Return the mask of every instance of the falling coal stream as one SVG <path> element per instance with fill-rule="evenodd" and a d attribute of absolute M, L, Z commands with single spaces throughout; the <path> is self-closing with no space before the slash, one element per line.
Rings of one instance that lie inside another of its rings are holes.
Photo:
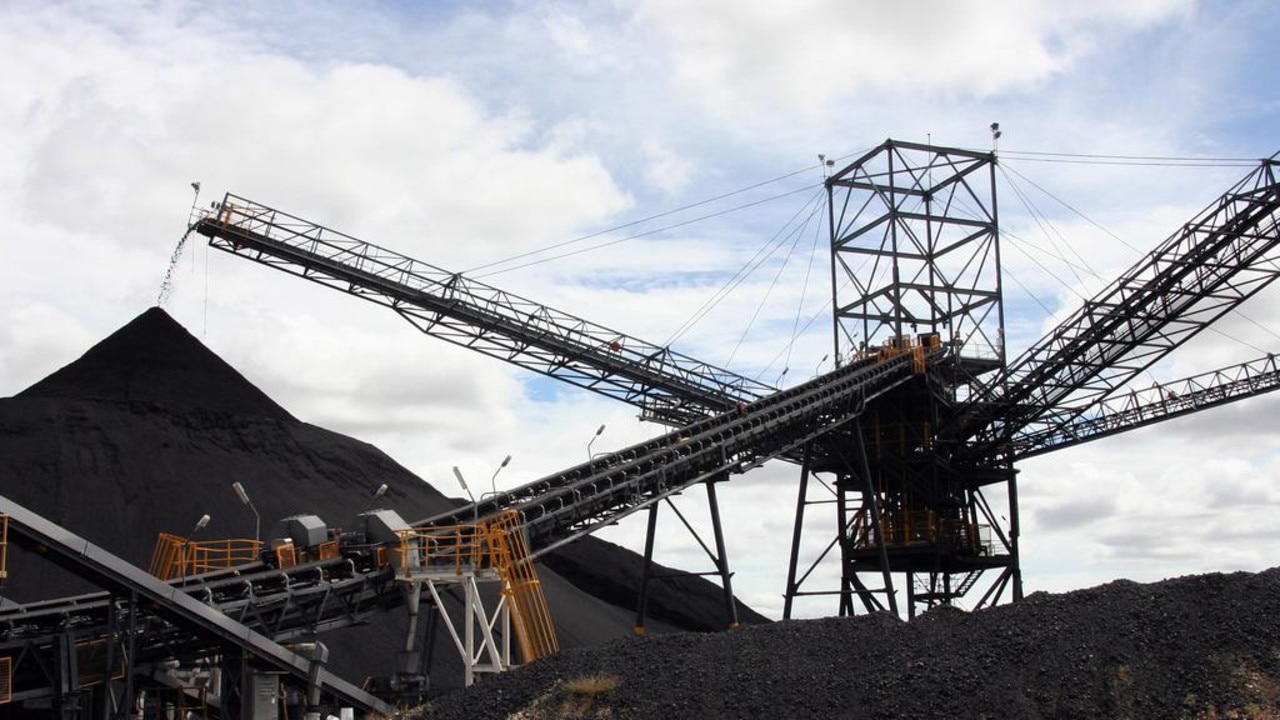
<path fill-rule="evenodd" d="M 187 229 L 178 242 L 171 255 L 157 298 L 156 306 L 164 307 L 169 297 L 171 290 L 174 271 L 185 247 L 186 242 L 194 229 L 194 225 Z"/>

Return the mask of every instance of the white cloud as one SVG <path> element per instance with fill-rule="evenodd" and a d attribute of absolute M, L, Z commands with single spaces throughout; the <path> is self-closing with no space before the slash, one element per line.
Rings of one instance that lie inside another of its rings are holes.
<path fill-rule="evenodd" d="M 991 2 L 848 3 L 814 0 L 786 3 L 679 2 L 675 0 L 652 0 L 641 5 L 637 16 L 669 38 L 677 77 L 694 92 L 731 114 L 754 96 L 791 104 L 800 112 L 823 112 L 831 96 L 846 97 L 867 89 L 889 89 L 902 92 L 938 92 L 951 95 L 982 96 L 1009 90 L 1027 91 L 1069 68 L 1079 55 L 1090 50 L 1093 38 L 1111 26 L 1144 26 L 1164 19 L 1186 7 L 1186 2 L 1148 2 L 1139 4 Z"/>
<path fill-rule="evenodd" d="M 8 4 L 0 12 L 0 56 L 8 72 L 0 106 L 0 307 L 0 392 L 14 393 L 68 361 L 151 304 L 191 203 L 190 181 L 203 181 L 202 204 L 228 189 L 451 270 L 473 267 L 728 192 L 893 137 L 987 147 L 991 120 L 1003 123 L 1002 147 L 1091 153 L 1257 155 L 1273 153 L 1276 104 L 1267 99 L 1269 62 L 1236 63 L 1249 52 L 1271 54 L 1275 12 L 1265 2 L 1208 10 L 1184 2 L 1090 3 L 654 3 L 515 3 L 489 7 L 315 4 Z M 448 493 L 455 464 L 484 487 L 506 453 L 515 457 L 496 479 L 505 488 L 580 462 L 599 422 L 609 426 L 593 450 L 616 449 L 660 430 L 634 421 L 635 410 L 422 336 L 387 310 L 194 244 L 180 260 L 170 310 L 186 327 L 300 417 L 371 441 Z M 1113 576 L 1259 566 L 1277 546 L 1260 519 L 1274 504 L 1270 397 L 1027 463 L 1022 476 L 1028 590 L 1092 584 Z M 809 189 L 797 196 L 489 279 L 498 286 L 657 343 L 664 341 L 803 207 Z M 1042 195 L 1061 239 L 1108 279 L 1228 186 L 1242 171 L 1034 163 L 1005 162 L 1132 243 L 1132 252 Z M 820 230 L 810 227 L 766 304 L 777 256 L 676 344 L 676 349 L 721 365 L 760 306 L 761 310 L 732 367 L 790 383 L 813 374 L 830 343 L 824 304 L 830 279 Z M 777 463 L 720 488 L 738 592 L 776 615 L 779 607 L 798 469 Z M 1018 296 L 1009 335 L 1030 342 L 1074 296 L 1041 268 L 1008 247 L 1003 259 L 1050 307 L 1050 314 Z M 1258 354 L 1239 342 L 1206 336 L 1160 372 L 1193 372 Z M 602 236 L 602 243 L 819 182 L 817 169 L 760 191 Z M 1000 204 L 1011 242 L 1047 243 L 1011 193 Z M 823 549 L 832 518 L 814 509 L 804 550 L 810 560 Z M 1257 347 L 1273 348 L 1275 338 L 1247 321 L 1231 320 L 1222 329 Z M 637 548 L 644 524 L 633 519 L 609 532 Z M 1251 317 L 1271 326 L 1273 297 L 1251 302 Z M 672 534 L 663 551 L 692 560 L 691 545 Z M 787 358 L 791 329 L 820 316 Z M 1078 281 L 1058 263 L 1051 272 L 1083 290 L 1100 281 Z M 808 288 L 801 290 L 813 239 L 819 247 Z M 814 600 L 801 612 L 828 615 L 834 606 Z M 696 490 L 679 498 L 692 511 L 705 501 Z M 1237 129 L 1231 108 L 1242 108 L 1249 126 Z M 824 564 L 814 577 L 829 586 L 833 570 Z"/>

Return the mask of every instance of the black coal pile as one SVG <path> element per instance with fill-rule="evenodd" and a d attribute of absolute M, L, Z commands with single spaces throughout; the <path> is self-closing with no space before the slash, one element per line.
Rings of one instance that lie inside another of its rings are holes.
<path fill-rule="evenodd" d="M 419 716 L 437 720 L 472 718 L 617 718 L 667 720 L 674 718 L 978 718 L 992 719 L 1161 718 L 1280 718 L 1280 568 L 1260 573 L 1210 574 L 1147 584 L 1118 581 L 1100 587 L 1056 595 L 1036 593 L 1021 602 L 972 613 L 941 607 L 907 624 L 888 614 L 778 623 L 719 634 L 682 634 L 612 641 L 600 647 L 566 652 L 437 700 Z"/>
<path fill-rule="evenodd" d="M 451 508 L 455 503 L 369 444 L 299 421 L 200 343 L 160 308 L 152 308 L 86 352 L 84 356 L 14 397 L 0 400 L 0 493 L 135 564 L 146 568 L 159 531 L 189 535 L 203 513 L 213 517 L 197 538 L 253 537 L 254 517 L 233 492 L 232 482 L 242 482 L 260 513 L 264 532 L 279 518 L 302 513 L 316 514 L 332 526 L 346 526 L 354 513 L 369 506 L 374 489 L 385 482 L 390 489 L 377 503 L 413 521 Z M 618 592 L 629 581 L 616 568 L 639 568 L 635 553 L 595 540 L 574 549 L 575 574 L 570 582 L 546 567 L 540 574 L 564 647 L 590 646 L 631 632 L 637 575 L 630 578 L 631 595 Z M 325 634 L 333 670 L 359 684 L 366 676 L 391 675 L 404 629 L 403 614 L 392 609 L 366 625 Z M 82 581 L 38 558 L 11 548 L 8 579 L 0 592 L 8 601 L 27 602 L 94 590 Z M 657 596 L 651 603 L 653 631 L 720 629 L 720 589 L 700 580 L 677 596 Z M 445 661 L 431 675 L 436 688 L 459 683 L 461 669 L 443 634 L 434 656 Z M 768 622 L 764 618 L 740 606 L 743 622 Z M 593 566 L 607 575 L 597 582 L 590 571 Z"/>

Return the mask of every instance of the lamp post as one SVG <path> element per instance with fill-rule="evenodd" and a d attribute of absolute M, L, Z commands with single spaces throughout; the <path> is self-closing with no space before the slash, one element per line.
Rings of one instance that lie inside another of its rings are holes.
<path fill-rule="evenodd" d="M 603 433 L 607 425 L 602 423 L 598 428 L 589 442 L 587 448 L 589 465 L 593 464 L 592 446 L 596 439 Z"/>
<path fill-rule="evenodd" d="M 188 539 L 189 540 L 193 539 L 197 532 L 207 526 L 211 519 L 210 515 L 206 513 L 201 516 L 195 525 Z"/>
<path fill-rule="evenodd" d="M 478 522 L 478 507 L 475 500 L 459 467 L 455 465 L 452 468 L 452 472 L 462 488 L 467 494 L 473 507 L 473 513 L 476 525 Z"/>
<path fill-rule="evenodd" d="M 210 515 L 206 513 L 202 515 L 196 523 L 188 537 L 186 545 L 187 555 L 182 564 L 182 576 L 184 583 L 187 573 L 187 569 L 190 564 L 195 571 L 195 547 L 194 538 L 196 534 L 208 524 L 211 519 Z"/>
<path fill-rule="evenodd" d="M 823 356 L 819 361 L 815 367 L 814 372 L 815 378 L 819 373 L 819 371 L 822 365 L 827 361 L 829 357 L 829 353 Z"/>
<path fill-rule="evenodd" d="M 232 487 L 235 492 L 243 504 L 249 506 L 255 517 L 255 542 L 260 542 L 260 517 L 258 512 L 241 483 L 237 481 L 233 483 Z"/>
<path fill-rule="evenodd" d="M 491 479 L 492 494 L 497 495 L 496 484 L 496 478 L 500 471 L 508 465 L 512 458 L 512 455 L 508 454 L 495 471 Z"/>

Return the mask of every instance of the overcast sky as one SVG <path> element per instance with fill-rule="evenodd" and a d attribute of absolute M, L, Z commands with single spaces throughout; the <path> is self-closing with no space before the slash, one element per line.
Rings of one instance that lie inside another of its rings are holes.
<path fill-rule="evenodd" d="M 1030 161 L 1026 151 L 1184 158 L 1261 158 L 1280 150 L 1280 10 L 1270 1 L 1199 3 L 1180 0 L 1037 2 L 644 1 L 447 3 L 385 2 L 9 2 L 0 7 L 0 52 L 6 79 L 0 105 L 0 395 L 12 395 L 69 361 L 153 304 L 195 199 L 190 182 L 202 182 L 201 207 L 230 191 L 654 342 L 777 384 L 813 376 L 829 346 L 829 268 L 814 198 L 822 179 L 817 154 L 845 159 L 890 137 L 989 150 L 993 120 L 1002 127 L 1000 191 L 1011 349 L 1025 348 L 1085 293 L 1108 281 L 1244 175 L 1248 168 Z M 449 468 L 456 464 L 483 489 L 504 455 L 514 455 L 496 483 L 508 487 L 583 461 L 594 429 L 607 424 L 593 451 L 624 446 L 661 430 L 635 421 L 636 410 L 430 339 L 384 309 L 193 243 L 178 260 L 167 308 L 177 320 L 299 418 L 372 442 L 446 493 L 458 493 Z M 1021 464 L 1026 591 L 1069 589 L 1126 577 L 1144 581 L 1193 572 L 1267 568 L 1280 553 L 1274 399 L 1262 398 Z M 778 616 L 798 470 L 778 463 L 721 489 L 736 588 L 748 604 Z M 1280 312 L 1270 292 L 1159 369 L 1172 378 L 1280 350 Z M 698 550 L 666 514 L 659 559 L 703 571 Z M 773 253 L 701 321 L 678 331 L 762 247 Z M 640 550 L 641 520 L 610 529 L 607 537 Z M 1054 242 L 1089 260 L 1087 270 L 1051 259 Z M 620 226 L 593 239 L 505 263 L 511 258 Z M 703 493 L 690 491 L 679 502 L 693 514 L 703 512 Z M 836 608 L 815 602 L 798 608 L 805 615 L 831 614 Z M 669 215 L 663 213 L 746 188 L 744 192 Z M 806 553 L 828 539 L 811 532 Z"/>

